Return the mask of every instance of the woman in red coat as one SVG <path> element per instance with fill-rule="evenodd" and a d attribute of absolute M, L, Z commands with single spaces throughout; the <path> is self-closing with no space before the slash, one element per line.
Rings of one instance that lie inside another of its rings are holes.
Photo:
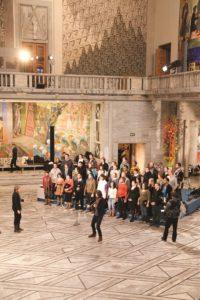
<path fill-rule="evenodd" d="M 128 189 L 127 185 L 125 181 L 125 178 L 121 177 L 119 181 L 117 195 L 118 208 L 119 216 L 118 214 L 117 218 L 123 218 L 123 220 L 125 220 L 127 216 L 126 214 L 127 208 L 127 203 Z"/>

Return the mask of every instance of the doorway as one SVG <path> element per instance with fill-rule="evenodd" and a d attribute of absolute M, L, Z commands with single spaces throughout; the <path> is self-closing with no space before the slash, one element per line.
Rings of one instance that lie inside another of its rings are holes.
<path fill-rule="evenodd" d="M 30 61 L 25 63 L 26 64 L 21 64 L 20 69 L 21 71 L 31 73 L 46 73 L 47 69 L 47 44 L 37 43 L 23 43 L 21 47 L 29 52 L 31 57 Z"/>
<path fill-rule="evenodd" d="M 143 171 L 145 167 L 145 144 L 141 143 L 129 144 L 130 143 L 125 143 L 123 144 L 118 144 L 118 161 L 119 165 L 120 165 L 124 156 L 126 157 L 130 165 L 131 167 L 132 165 L 134 160 L 136 160 L 141 171 Z"/>
<path fill-rule="evenodd" d="M 168 65 L 170 64 L 171 56 L 171 43 L 167 43 L 169 44 L 162 45 L 157 48 L 155 58 L 155 75 L 158 76 L 163 75 L 169 73 L 169 71 L 165 73 L 163 72 L 162 68 L 164 65 Z"/>

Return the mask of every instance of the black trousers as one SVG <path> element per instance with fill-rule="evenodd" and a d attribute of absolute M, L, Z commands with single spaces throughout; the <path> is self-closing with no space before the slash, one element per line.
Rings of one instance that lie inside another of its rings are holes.
<path fill-rule="evenodd" d="M 172 224 L 173 227 L 172 238 L 173 241 L 176 241 L 177 236 L 177 232 L 178 218 L 167 218 L 166 220 L 165 227 L 163 235 L 163 239 L 166 240 L 167 240 L 169 228 L 170 228 Z"/>
<path fill-rule="evenodd" d="M 17 170 L 21 170 L 21 169 L 18 165 L 17 167 L 16 161 L 17 163 L 17 159 L 16 158 L 12 158 L 10 166 L 11 166 L 11 171 L 13 171 L 13 164 L 14 166 Z"/>
<path fill-rule="evenodd" d="M 94 215 L 91 223 L 92 230 L 95 235 L 96 233 L 96 229 L 97 231 L 99 236 L 102 236 L 101 228 L 100 227 L 103 217 L 104 216 L 98 216 Z"/>
<path fill-rule="evenodd" d="M 160 206 L 155 206 L 157 205 L 153 206 L 152 207 L 152 214 L 153 218 L 152 223 L 155 225 L 159 225 L 160 223 L 161 212 L 160 211 Z"/>
<path fill-rule="evenodd" d="M 19 227 L 20 226 L 21 214 L 22 213 L 18 214 L 17 211 L 14 211 L 14 225 L 15 227 Z"/>
<path fill-rule="evenodd" d="M 125 203 L 125 199 L 121 197 L 119 197 L 118 202 L 118 209 L 120 216 L 126 217 L 127 207 L 127 203 Z"/>

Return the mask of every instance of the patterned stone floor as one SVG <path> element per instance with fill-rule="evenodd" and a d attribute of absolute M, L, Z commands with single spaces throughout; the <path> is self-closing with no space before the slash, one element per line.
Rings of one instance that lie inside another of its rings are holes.
<path fill-rule="evenodd" d="M 24 174 L 16 173 L 12 175 L 5 173 L 0 173 L 0 228 L 3 232 L 0 236 L 0 299 L 11 300 L 25 299 L 30 300 L 44 299 L 49 300 L 62 300 L 66 299 L 77 300 L 91 299 L 96 300 L 169 300 L 180 299 L 187 300 L 200 300 L 200 211 L 179 221 L 179 232 L 177 244 L 172 243 L 170 238 L 166 244 L 160 240 L 163 228 L 154 229 L 145 224 L 137 222 L 131 223 L 127 221 L 121 221 L 105 216 L 102 227 L 103 231 L 103 243 L 98 243 L 96 239 L 89 239 L 91 214 L 78 213 L 79 226 L 74 226 L 77 216 L 75 212 L 53 206 L 47 207 L 36 201 L 36 190 L 40 180 L 37 172 L 29 172 Z M 22 194 L 25 199 L 23 206 L 23 214 L 22 225 L 24 232 L 19 234 L 13 233 L 13 214 L 11 210 L 11 196 L 14 183 L 22 183 Z"/>

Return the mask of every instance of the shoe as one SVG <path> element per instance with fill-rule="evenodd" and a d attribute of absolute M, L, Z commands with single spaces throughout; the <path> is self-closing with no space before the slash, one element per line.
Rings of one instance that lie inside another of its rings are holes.
<path fill-rule="evenodd" d="M 175 243 L 177 241 L 175 239 L 171 239 L 173 240 L 171 241 Z"/>
<path fill-rule="evenodd" d="M 134 222 L 134 218 L 132 217 L 131 216 L 130 222 Z"/>
<path fill-rule="evenodd" d="M 88 236 L 90 238 L 96 237 L 96 233 L 93 233 Z"/>
<path fill-rule="evenodd" d="M 18 229 L 14 229 L 14 232 L 16 233 L 20 233 L 22 232 Z"/>
<path fill-rule="evenodd" d="M 102 236 L 99 236 L 98 241 L 99 242 L 103 241 L 102 240 Z"/>
<path fill-rule="evenodd" d="M 119 214 L 116 218 L 119 219 L 123 217 Z"/>
<path fill-rule="evenodd" d="M 168 240 L 163 237 L 161 237 L 161 240 L 166 242 Z"/>
<path fill-rule="evenodd" d="M 23 231 L 25 229 L 19 228 L 20 231 Z"/>
<path fill-rule="evenodd" d="M 121 219 L 124 220 L 126 219 L 126 216 L 125 216 Z"/>

